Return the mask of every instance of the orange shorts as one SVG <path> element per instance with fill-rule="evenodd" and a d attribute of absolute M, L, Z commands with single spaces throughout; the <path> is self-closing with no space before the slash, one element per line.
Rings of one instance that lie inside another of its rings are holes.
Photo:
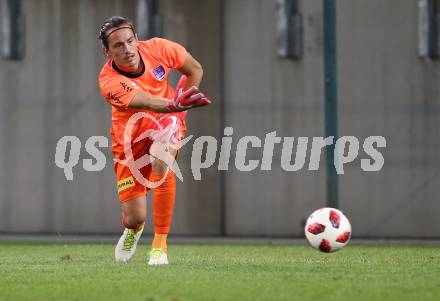
<path fill-rule="evenodd" d="M 129 168 L 125 165 L 115 160 L 114 163 L 114 169 L 117 181 L 116 186 L 119 197 L 120 202 L 124 202 L 137 197 L 146 195 L 149 189 L 149 188 L 138 182 L 131 172 Z M 147 140 L 143 140 L 135 145 L 132 144 L 132 150 L 134 159 L 136 160 L 148 153 L 149 147 L 151 146 L 151 142 Z M 140 169 L 141 174 L 144 178 L 149 179 L 153 165 L 149 164 Z M 115 159 L 124 160 L 125 158 L 124 150 L 121 151 L 118 147 L 113 147 L 112 150 L 114 154 Z"/>
<path fill-rule="evenodd" d="M 138 181 L 127 166 L 115 160 L 124 160 L 125 158 L 124 148 L 122 144 L 114 142 L 116 141 L 112 130 L 111 130 L 113 143 L 112 144 L 112 151 L 114 155 L 114 169 L 117 181 L 116 186 L 119 197 L 121 203 L 125 202 L 140 196 L 145 196 L 150 189 Z M 137 160 L 146 154 L 148 154 L 153 141 L 149 139 L 145 139 L 133 144 L 132 142 L 131 147 L 134 160 Z M 152 170 L 152 164 L 148 164 L 141 168 L 140 171 L 143 177 L 148 180 L 150 177 Z M 186 125 L 184 121 L 179 130 L 180 135 L 179 136 L 182 140 L 186 132 Z M 164 126 L 167 126 L 160 121 L 158 122 Z"/>

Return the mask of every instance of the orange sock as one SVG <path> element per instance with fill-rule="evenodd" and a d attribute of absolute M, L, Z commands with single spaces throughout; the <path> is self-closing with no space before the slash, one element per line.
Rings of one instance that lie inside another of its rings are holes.
<path fill-rule="evenodd" d="M 167 235 L 169 234 L 162 234 L 156 233 L 155 232 L 154 237 L 152 244 L 152 248 L 159 248 L 167 252 Z"/>
<path fill-rule="evenodd" d="M 159 187 L 155 188 L 153 195 L 152 201 L 153 205 L 153 220 L 155 236 L 153 242 L 153 248 L 162 248 L 166 250 L 167 245 L 166 244 L 167 235 L 169 232 L 173 213 L 176 190 L 176 186 L 175 175 L 170 171 L 167 176 L 164 182 Z M 150 177 L 150 181 L 158 181 L 162 178 L 162 174 L 152 173 Z"/>

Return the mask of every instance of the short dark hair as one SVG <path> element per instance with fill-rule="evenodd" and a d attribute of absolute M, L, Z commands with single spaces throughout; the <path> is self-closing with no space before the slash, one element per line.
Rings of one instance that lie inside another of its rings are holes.
<path fill-rule="evenodd" d="M 120 16 L 113 16 L 108 18 L 104 21 L 104 22 L 100 30 L 98 38 L 101 40 L 103 47 L 107 48 L 107 50 L 109 46 L 108 43 L 108 38 L 113 32 L 117 30 L 117 28 L 129 28 L 133 31 L 134 35 L 135 33 L 134 27 L 132 23 L 126 19 Z M 112 29 L 116 29 L 109 33 L 107 32 L 111 30 Z"/>

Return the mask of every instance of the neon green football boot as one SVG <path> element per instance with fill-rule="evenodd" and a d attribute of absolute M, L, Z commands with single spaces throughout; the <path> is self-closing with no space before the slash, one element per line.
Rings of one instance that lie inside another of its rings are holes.
<path fill-rule="evenodd" d="M 160 248 L 153 248 L 150 252 L 149 256 L 149 260 L 148 264 L 149 266 L 158 265 L 167 265 L 168 263 L 167 253 L 162 249 Z"/>
<path fill-rule="evenodd" d="M 119 240 L 115 249 L 115 258 L 117 262 L 127 262 L 134 254 L 136 250 L 137 244 L 140 238 L 143 231 L 143 228 L 137 232 L 135 233 L 132 229 L 128 229 L 126 228 L 123 233 Z"/>

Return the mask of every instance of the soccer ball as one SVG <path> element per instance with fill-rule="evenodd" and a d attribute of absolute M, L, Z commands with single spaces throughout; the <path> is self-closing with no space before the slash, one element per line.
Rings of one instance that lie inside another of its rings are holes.
<path fill-rule="evenodd" d="M 308 218 L 305 227 L 305 236 L 312 247 L 323 252 L 333 252 L 342 248 L 348 244 L 351 236 L 351 224 L 347 218 L 340 210 L 333 208 L 322 208 L 313 212 Z"/>

